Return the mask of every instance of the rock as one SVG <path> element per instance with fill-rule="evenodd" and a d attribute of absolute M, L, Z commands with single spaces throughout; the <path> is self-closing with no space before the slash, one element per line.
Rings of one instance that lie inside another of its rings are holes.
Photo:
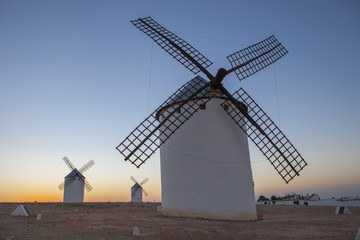
<path fill-rule="evenodd" d="M 19 205 L 11 214 L 11 216 L 26 216 L 26 217 L 30 216 L 30 214 L 25 205 Z"/>
<path fill-rule="evenodd" d="M 140 236 L 139 227 L 136 227 L 136 225 L 133 229 L 133 236 Z"/>
<path fill-rule="evenodd" d="M 337 206 L 336 209 L 335 214 L 351 214 L 350 210 L 345 206 Z"/>

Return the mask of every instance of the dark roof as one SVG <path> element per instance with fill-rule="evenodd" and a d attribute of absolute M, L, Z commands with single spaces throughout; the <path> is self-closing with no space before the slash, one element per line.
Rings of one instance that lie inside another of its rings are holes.
<path fill-rule="evenodd" d="M 72 170 L 65 178 L 76 177 L 77 176 L 83 179 L 86 178 L 76 169 Z"/>
<path fill-rule="evenodd" d="M 167 102 L 167 106 L 169 106 L 175 103 L 181 102 L 187 99 L 193 94 L 201 87 L 209 82 L 201 77 L 200 76 L 196 76 L 196 77 L 192 79 L 182 86 L 179 90 L 181 89 L 185 89 L 186 94 L 183 93 L 185 92 L 180 91 L 176 94 L 171 97 Z M 194 98 L 194 99 L 199 98 L 204 98 L 205 96 L 209 96 L 209 88 L 205 88 L 204 90 L 197 94 Z M 226 96 L 222 93 L 218 94 L 220 95 L 213 97 L 216 98 L 226 98 Z M 193 87 L 196 86 L 198 87 Z"/>
<path fill-rule="evenodd" d="M 131 189 L 133 189 L 136 188 L 134 189 L 143 188 L 137 183 L 135 183 L 132 187 Z"/>
<path fill-rule="evenodd" d="M 199 76 L 195 77 L 189 81 L 176 91 L 177 92 L 173 95 L 157 109 L 156 114 L 156 119 L 159 119 L 159 114 L 170 106 L 177 103 L 180 103 L 186 100 L 198 90 L 203 86 L 208 83 L 208 81 Z M 206 98 L 209 96 L 210 90 L 209 88 L 206 88 L 196 95 L 193 99 L 199 99 Z M 225 95 L 219 91 L 213 98 L 216 98 L 227 99 L 226 95 Z"/>

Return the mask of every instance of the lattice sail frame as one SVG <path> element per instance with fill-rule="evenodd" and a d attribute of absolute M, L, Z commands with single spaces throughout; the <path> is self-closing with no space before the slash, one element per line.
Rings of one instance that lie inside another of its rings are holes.
<path fill-rule="evenodd" d="M 212 97 L 208 95 L 208 91 L 205 90 L 211 83 L 204 81 L 201 77 L 197 76 L 182 86 L 148 117 L 133 130 L 125 140 L 119 144 L 116 148 L 125 158 L 126 162 L 128 160 L 133 164 L 139 168 L 171 135 L 193 115 L 199 110 L 201 105 L 209 101 Z M 195 99 L 198 101 L 189 101 Z M 160 116 L 166 116 L 165 118 Z"/>
<path fill-rule="evenodd" d="M 225 110 L 235 122 L 247 135 L 267 158 L 286 183 L 293 179 L 307 164 L 297 150 L 282 132 L 268 116 L 244 90 L 241 87 L 233 96 L 240 102 L 247 106 L 248 113 L 252 119 L 254 119 L 269 138 L 262 134 L 254 125 L 250 124 L 248 119 L 242 115 L 238 109 L 228 100 L 222 104 Z M 276 147 L 269 142 L 271 141 L 276 145 Z"/>
<path fill-rule="evenodd" d="M 170 42 L 171 41 L 181 49 L 191 56 L 194 60 L 200 64 L 204 68 L 208 67 L 213 63 L 205 57 L 188 43 L 163 27 L 150 17 L 140 18 L 136 20 L 131 21 L 136 27 L 147 35 L 152 39 L 162 48 L 174 58 L 188 69 L 195 74 L 201 71 L 195 64 L 191 61 L 177 48 L 173 46 Z"/>
<path fill-rule="evenodd" d="M 253 45 L 227 56 L 227 58 L 231 65 L 234 67 L 241 65 L 255 58 L 255 60 L 235 70 L 235 72 L 240 81 L 250 76 L 271 64 L 278 60 L 289 52 L 280 44 L 276 38 L 273 35 L 268 38 L 258 43 Z M 260 55 L 265 54 L 262 56 Z"/>
<path fill-rule="evenodd" d="M 174 34 L 165 29 L 150 17 L 131 21 L 135 26 L 146 34 L 151 38 L 162 48 L 183 65 L 195 74 L 201 71 L 206 75 L 213 84 L 207 84 L 203 87 L 211 87 L 218 88 L 225 76 L 234 71 L 240 81 L 250 76 L 278 60 L 288 52 L 277 40 L 273 35 L 263 41 L 230 55 L 227 57 L 233 68 L 227 71 L 214 78 L 206 69 L 212 63 L 189 44 Z M 297 175 L 307 164 L 298 152 L 272 121 L 250 97 L 241 89 L 234 95 L 238 94 L 238 101 L 244 101 L 244 104 L 249 106 L 250 111 L 247 115 L 239 104 L 228 104 L 232 108 L 227 107 L 227 111 L 234 120 L 246 133 L 249 137 L 258 147 L 269 160 L 284 180 L 287 183 Z M 176 107 L 165 107 L 174 102 L 173 99 L 177 93 L 175 93 L 136 128 L 117 148 L 125 157 L 125 160 L 130 160 L 135 166 L 139 167 L 186 121 L 198 110 L 200 105 L 208 101 L 213 97 L 208 95 L 208 99 L 203 99 L 206 94 L 200 98 L 203 103 L 196 101 L 190 101 L 198 105 L 187 106 L 187 101 L 193 98 L 194 95 Z M 224 87 L 220 86 L 221 91 L 228 97 L 230 102 L 236 103 L 236 100 Z M 159 112 L 168 116 L 159 123 Z M 181 104 L 185 105 L 185 115 L 182 111 L 177 117 L 176 113 L 180 108 L 184 110 Z M 247 100 L 251 99 L 250 104 L 240 98 L 244 95 Z M 240 109 L 247 116 L 245 117 L 240 113 Z M 260 129 L 265 123 L 266 129 Z M 275 144 L 272 140 L 278 138 Z"/>

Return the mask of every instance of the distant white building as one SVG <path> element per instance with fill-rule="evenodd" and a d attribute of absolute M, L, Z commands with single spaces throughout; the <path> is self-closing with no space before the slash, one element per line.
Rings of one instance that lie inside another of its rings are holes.
<path fill-rule="evenodd" d="M 131 191 L 131 202 L 142 202 L 142 187 L 137 183 L 136 183 L 132 186 Z"/>
<path fill-rule="evenodd" d="M 82 174 L 96 163 L 92 160 L 91 160 L 86 164 L 78 170 L 71 162 L 66 156 L 62 158 L 66 164 L 71 170 L 71 172 L 66 176 L 65 177 L 65 181 L 61 183 L 58 187 L 60 190 L 64 190 L 63 198 L 63 202 L 83 202 L 84 200 L 84 186 L 87 191 L 91 191 L 92 190 L 92 186 L 86 181 L 84 175 Z"/>
<path fill-rule="evenodd" d="M 63 201 L 64 202 L 83 202 L 84 200 L 84 187 L 85 177 L 76 169 L 75 169 L 69 173 L 65 178 L 64 196 Z"/>

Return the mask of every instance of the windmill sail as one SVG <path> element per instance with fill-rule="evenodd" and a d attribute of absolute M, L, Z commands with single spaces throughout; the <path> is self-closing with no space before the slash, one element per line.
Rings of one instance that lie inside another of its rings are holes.
<path fill-rule="evenodd" d="M 133 131 L 117 148 L 122 155 L 128 160 L 139 167 L 186 121 L 197 112 L 201 105 L 209 101 L 214 95 L 205 89 L 217 91 L 226 96 L 231 103 L 225 109 L 234 120 L 248 135 L 265 155 L 281 176 L 287 183 L 297 175 L 307 164 L 298 152 L 272 121 L 250 97 L 241 89 L 235 94 L 236 99 L 227 91 L 221 83 L 226 75 L 234 71 L 240 81 L 268 66 L 287 54 L 287 50 L 272 36 L 256 44 L 230 55 L 227 57 L 233 67 L 229 70 L 220 69 L 214 78 L 206 69 L 212 63 L 189 44 L 157 23 L 150 17 L 131 21 L 135 26 L 150 37 L 161 47 L 184 66 L 194 73 L 201 71 L 209 78 L 210 82 L 199 81 L 192 85 L 188 86 L 191 81 L 184 85 L 158 108 Z M 166 107 L 175 102 L 182 102 L 174 108 Z M 167 117 L 159 119 L 159 113 Z M 188 101 L 196 98 L 202 101 Z M 245 127 L 242 122 L 246 123 Z"/>
<path fill-rule="evenodd" d="M 143 192 L 145 196 L 148 196 L 148 194 L 144 188 L 142 188 L 142 192 Z"/>
<path fill-rule="evenodd" d="M 278 42 L 278 40 L 274 36 L 272 36 L 258 43 L 241 50 L 232 54 L 227 57 L 233 68 L 228 71 L 231 72 L 234 70 L 240 81 L 259 71 L 264 68 L 278 60 L 289 52 Z"/>
<path fill-rule="evenodd" d="M 85 178 L 84 181 L 84 186 L 87 191 L 90 192 L 93 188 L 90 184 Z"/>
<path fill-rule="evenodd" d="M 62 183 L 64 183 L 64 187 L 67 186 L 65 187 L 69 186 L 73 181 L 74 183 L 75 178 L 66 178 L 66 180 Z M 59 187 L 61 185 L 60 183 Z M 60 190 L 62 190 L 61 188 Z"/>
<path fill-rule="evenodd" d="M 83 173 L 95 164 L 94 160 L 90 160 L 89 162 L 84 165 L 84 166 L 79 169 L 79 172 L 82 173 Z"/>
<path fill-rule="evenodd" d="M 70 169 L 73 170 L 75 169 L 75 167 L 67 157 L 65 157 L 67 156 L 63 157 L 63 160 Z"/>
<path fill-rule="evenodd" d="M 262 130 L 261 131 L 251 123 L 250 123 L 248 119 L 242 115 L 238 108 L 228 102 L 228 101 L 222 104 L 225 110 L 235 122 L 247 135 L 267 158 L 284 180 L 287 183 L 295 177 L 307 164 L 293 145 L 282 132 L 268 116 L 241 87 L 234 95 L 237 100 L 247 106 L 248 114 L 257 124 Z"/>
<path fill-rule="evenodd" d="M 65 185 L 65 182 L 62 182 L 62 183 L 58 185 L 58 188 L 61 190 L 63 190 Z"/>
<path fill-rule="evenodd" d="M 139 185 L 141 186 L 146 183 L 149 179 L 147 178 L 143 180 Z"/>
<path fill-rule="evenodd" d="M 138 126 L 134 129 L 126 139 L 115 148 L 124 156 L 126 161 L 128 160 L 139 168 L 168 138 L 196 112 L 200 109 L 200 105 L 204 104 L 209 101 L 208 93 L 205 89 L 209 87 L 210 83 L 205 81 L 200 77 L 195 77 L 180 88 L 159 107 L 147 118 Z M 175 109 L 167 107 L 174 103 L 180 103 Z M 160 112 L 164 113 L 168 116 L 160 120 L 159 116 Z M 189 101 L 194 98 L 199 99 L 199 101 Z M 163 130 L 160 135 L 159 130 L 163 126 Z M 181 114 L 175 114 L 181 112 Z"/>
<path fill-rule="evenodd" d="M 137 28 L 146 34 L 151 38 L 162 48 L 174 58 L 188 69 L 195 74 L 210 66 L 213 63 L 210 61 L 188 43 L 176 35 L 169 31 L 163 27 L 150 17 L 145 18 L 140 18 L 136 20 L 131 21 Z"/>

